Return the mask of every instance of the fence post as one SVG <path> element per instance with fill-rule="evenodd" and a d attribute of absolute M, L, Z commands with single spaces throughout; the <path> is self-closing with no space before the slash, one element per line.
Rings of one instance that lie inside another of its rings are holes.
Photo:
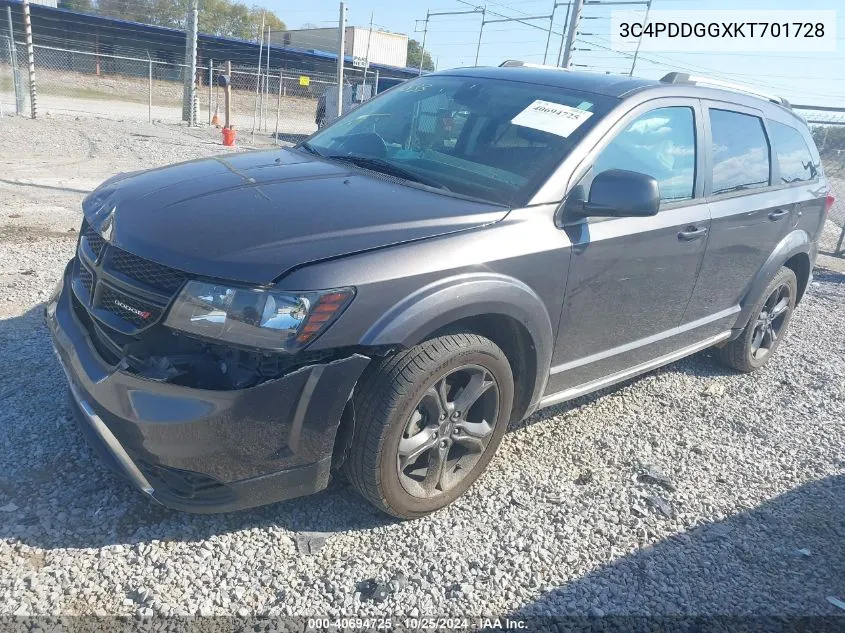
<path fill-rule="evenodd" d="M 209 59 L 208 87 L 208 124 L 211 125 L 212 121 L 212 109 L 213 87 L 213 59 Z"/>
<path fill-rule="evenodd" d="M 225 66 L 226 70 L 226 74 L 229 79 L 229 81 L 224 90 L 225 106 L 225 128 L 231 128 L 231 92 L 232 78 L 231 61 L 227 61 Z"/>
<path fill-rule="evenodd" d="M 152 69 L 152 61 L 148 51 L 147 50 L 148 64 L 148 122 L 152 123 L 152 96 L 153 92 Z"/>
<path fill-rule="evenodd" d="M 277 108 L 276 123 L 274 137 L 274 144 L 278 146 L 279 138 L 280 109 L 282 93 L 283 76 L 283 72 L 280 67 L 279 84 L 277 102 Z"/>
<path fill-rule="evenodd" d="M 12 19 L 11 7 L 7 7 L 7 14 L 9 34 L 8 46 L 9 44 L 10 63 L 12 70 L 13 81 L 15 96 L 15 106 L 16 114 L 20 116 L 23 115 L 24 102 L 23 87 L 21 83 L 20 72 L 17 59 L 17 48 L 14 41 L 14 33 Z"/>
<path fill-rule="evenodd" d="M 269 24 L 267 26 L 267 34 L 266 57 L 265 70 L 264 91 L 262 95 L 261 118 L 263 126 L 262 128 L 265 132 L 267 129 L 267 121 L 264 109 L 264 101 L 266 100 L 269 107 L 269 82 L 270 76 L 269 72 L 270 58 L 270 46 L 271 28 Z"/>
<path fill-rule="evenodd" d="M 35 76 L 35 65 L 33 44 L 30 11 L 29 0 L 23 0 L 24 18 L 28 59 L 30 90 L 31 119 L 35 119 L 37 115 L 37 98 Z"/>

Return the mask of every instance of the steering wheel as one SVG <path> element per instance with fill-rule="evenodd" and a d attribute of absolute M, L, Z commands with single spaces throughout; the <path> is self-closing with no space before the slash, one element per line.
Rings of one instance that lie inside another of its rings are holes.
<path fill-rule="evenodd" d="M 363 133 L 357 133 L 348 135 L 338 144 L 338 148 L 350 154 L 358 154 L 380 158 L 385 158 L 387 154 L 387 146 L 383 138 L 378 134 L 374 132 L 367 132 Z"/>

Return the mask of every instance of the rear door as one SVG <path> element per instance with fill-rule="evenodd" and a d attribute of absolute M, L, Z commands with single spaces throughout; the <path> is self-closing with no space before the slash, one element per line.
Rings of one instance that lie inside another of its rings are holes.
<path fill-rule="evenodd" d="M 698 282 L 683 319 L 685 323 L 707 320 L 713 333 L 730 328 L 740 309 L 740 301 L 755 275 L 790 227 L 795 210 L 796 197 L 779 193 L 778 167 L 771 149 L 770 135 L 765 118 L 760 110 L 717 101 L 702 101 L 705 110 L 707 175 L 704 193 L 710 206 L 711 224 L 707 248 Z"/>
<path fill-rule="evenodd" d="M 661 195 L 660 212 L 652 217 L 594 218 L 564 226 L 573 246 L 561 320 L 547 394 L 582 385 L 658 357 L 688 342 L 676 332 L 694 287 L 704 251 L 710 218 L 696 166 L 700 159 L 697 140 L 704 136 L 698 100 L 673 98 L 652 100 L 636 107 L 618 122 L 604 140 L 588 154 L 574 181 L 588 192 L 594 175 L 615 168 L 645 173 L 658 179 Z"/>

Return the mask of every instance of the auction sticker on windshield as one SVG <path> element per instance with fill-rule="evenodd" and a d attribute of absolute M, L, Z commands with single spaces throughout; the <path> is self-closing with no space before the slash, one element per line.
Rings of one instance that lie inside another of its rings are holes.
<path fill-rule="evenodd" d="M 536 100 L 510 120 L 512 124 L 535 129 L 563 137 L 567 137 L 592 115 L 592 113 L 576 108 L 552 102 Z"/>

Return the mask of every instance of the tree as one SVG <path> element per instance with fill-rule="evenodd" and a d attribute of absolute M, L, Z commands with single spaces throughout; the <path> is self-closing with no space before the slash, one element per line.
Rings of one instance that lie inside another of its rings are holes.
<path fill-rule="evenodd" d="M 265 25 L 269 25 L 273 31 L 281 31 L 286 29 L 284 22 L 272 12 L 265 12 L 259 6 L 249 6 L 236 0 L 199 0 L 198 25 L 199 32 L 224 37 L 252 40 L 256 41 L 264 13 Z M 191 0 L 97 0 L 96 13 L 100 15 L 160 26 L 183 29 Z M 93 5 L 91 0 L 62 0 L 66 3 Z"/>
<path fill-rule="evenodd" d="M 64 9 L 86 13 L 94 13 L 95 8 L 92 0 L 60 0 L 58 3 L 58 7 Z"/>
<path fill-rule="evenodd" d="M 817 125 L 812 128 L 812 136 L 820 152 L 823 157 L 833 156 L 837 154 L 837 150 L 841 151 L 845 149 L 845 126 L 837 125 Z"/>
<path fill-rule="evenodd" d="M 420 43 L 414 39 L 409 39 L 407 51 L 407 67 L 418 68 L 420 65 L 420 60 L 423 53 Z M 428 51 L 425 51 L 423 59 L 423 70 L 433 70 L 436 68 Z"/>

